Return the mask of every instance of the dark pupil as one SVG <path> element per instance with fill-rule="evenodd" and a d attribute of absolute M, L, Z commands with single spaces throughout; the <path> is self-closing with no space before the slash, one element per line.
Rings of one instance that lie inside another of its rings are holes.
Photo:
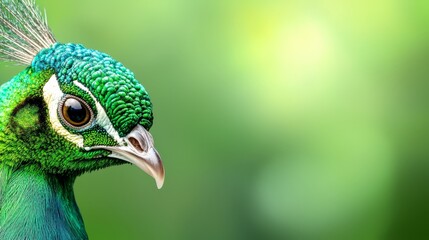
<path fill-rule="evenodd" d="M 69 122 L 74 125 L 78 125 L 79 126 L 83 125 L 87 123 L 88 116 L 88 112 L 86 108 L 82 103 L 75 99 L 70 98 L 69 100 L 68 98 L 64 104 L 65 115 L 67 120 L 71 120 Z"/>

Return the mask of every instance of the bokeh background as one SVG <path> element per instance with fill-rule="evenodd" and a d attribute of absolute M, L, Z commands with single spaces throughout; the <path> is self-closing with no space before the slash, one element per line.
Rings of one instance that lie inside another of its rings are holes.
<path fill-rule="evenodd" d="M 50 26 L 60 42 L 76 42 L 108 53 L 131 69 L 149 92 L 154 102 L 155 124 L 151 130 L 166 167 L 166 182 L 162 190 L 157 190 L 153 180 L 134 166 L 124 165 L 86 174 L 78 179 L 75 185 L 76 195 L 90 239 L 299 239 L 426 239 L 429 235 L 429 105 L 429 2 L 400 0 L 326 0 L 296 0 L 286 1 L 264 0 L 170 0 L 166 1 L 130 0 L 113 1 L 93 0 L 54 1 L 40 0 L 39 5 L 47 10 Z M 24 67 L 1 64 L 0 81 L 5 82 Z"/>

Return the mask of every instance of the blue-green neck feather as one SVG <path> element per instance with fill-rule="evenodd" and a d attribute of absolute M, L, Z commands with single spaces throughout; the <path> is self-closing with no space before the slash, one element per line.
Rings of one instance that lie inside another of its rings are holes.
<path fill-rule="evenodd" d="M 83 221 L 75 201 L 72 186 L 75 178 L 49 174 L 22 169 L 14 171 L 7 167 L 0 170 L 0 239 L 87 239 L 87 235 L 84 228 Z"/>

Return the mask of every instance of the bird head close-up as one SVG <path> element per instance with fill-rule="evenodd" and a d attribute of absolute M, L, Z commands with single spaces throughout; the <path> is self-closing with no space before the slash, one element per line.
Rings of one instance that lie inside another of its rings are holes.
<path fill-rule="evenodd" d="M 132 72 L 106 54 L 75 44 L 52 43 L 50 47 L 41 50 L 27 68 L 2 88 L 3 97 L 0 104 L 3 110 L 2 125 L 2 139 L 1 146 L 4 150 L 2 160 L 8 166 L 15 168 L 30 168 L 52 174 L 78 175 L 84 172 L 127 162 L 133 163 L 155 178 L 158 188 L 162 186 L 164 174 L 160 158 L 154 147 L 152 136 L 148 131 L 153 123 L 152 108 L 149 96 L 144 88 L 135 78 Z"/>
<path fill-rule="evenodd" d="M 0 0 L 0 7 L 0 55 L 1 59 L 23 65 L 25 69 L 0 87 L 0 93 L 0 239 L 86 239 L 87 235 L 74 197 L 73 186 L 76 177 L 86 172 L 124 163 L 132 163 L 154 178 L 158 188 L 162 187 L 164 180 L 164 171 L 160 156 L 154 146 L 154 142 L 149 130 L 153 123 L 152 103 L 146 90 L 130 70 L 107 54 L 72 43 L 65 44 L 57 42 L 47 24 L 46 17 L 40 13 L 33 0 L 16 0 L 8 1 Z"/>

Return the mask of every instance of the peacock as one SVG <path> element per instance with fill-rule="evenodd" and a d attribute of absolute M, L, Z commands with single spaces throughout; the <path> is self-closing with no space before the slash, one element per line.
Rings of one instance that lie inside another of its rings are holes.
<path fill-rule="evenodd" d="M 0 87 L 0 239 L 88 239 L 84 224 L 74 196 L 73 187 L 75 179 L 83 173 L 115 165 L 131 163 L 139 167 L 155 179 L 158 188 L 162 187 L 164 180 L 164 170 L 160 156 L 154 146 L 154 142 L 149 130 L 153 123 L 152 103 L 147 92 L 130 70 L 107 54 L 87 48 L 79 44 L 57 42 L 47 23 L 46 13 L 42 14 L 34 0 L 0 0 L 0 59 L 25 66 L 25 69 Z"/>

